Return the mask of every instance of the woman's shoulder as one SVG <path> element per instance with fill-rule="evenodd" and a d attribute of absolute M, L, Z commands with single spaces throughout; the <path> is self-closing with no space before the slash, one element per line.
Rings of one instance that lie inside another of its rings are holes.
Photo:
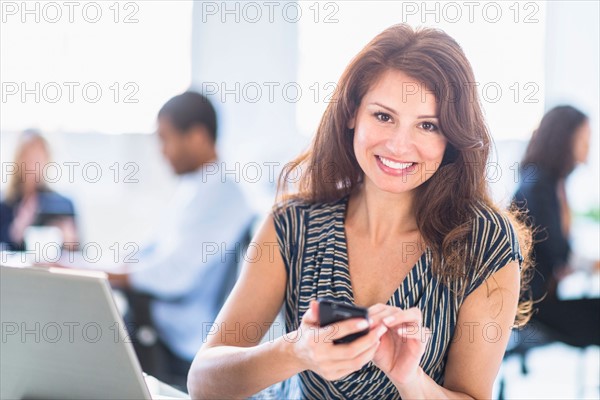
<path fill-rule="evenodd" d="M 472 228 L 472 247 L 475 254 L 479 257 L 483 257 L 489 261 L 497 258 L 505 260 L 509 258 L 522 262 L 521 248 L 519 242 L 519 234 L 518 227 L 513 224 L 517 222 L 509 212 L 500 209 L 493 205 L 481 203 L 473 207 L 475 217 L 474 218 Z"/>
<path fill-rule="evenodd" d="M 471 243 L 471 257 L 472 265 L 467 295 L 477 288 L 483 281 L 499 270 L 513 261 L 517 261 L 520 268 L 524 259 L 522 254 L 517 231 L 508 212 L 501 210 L 490 204 L 478 204 L 474 209 L 475 216 L 473 220 Z"/>
<path fill-rule="evenodd" d="M 69 198 L 54 191 L 50 190 L 46 190 L 38 192 L 38 197 L 40 212 L 47 212 L 55 214 L 68 215 L 74 215 L 75 213 L 73 202 Z"/>
<path fill-rule="evenodd" d="M 294 196 L 282 200 L 274 204 L 272 210 L 274 217 L 285 215 L 294 215 L 312 218 L 317 218 L 323 215 L 334 216 L 336 210 L 340 211 L 344 209 L 345 205 L 345 198 L 333 201 L 323 202 L 319 202 L 311 201 L 300 196 Z"/>
<path fill-rule="evenodd" d="M 493 205 L 480 203 L 473 207 L 474 215 L 471 234 L 471 238 L 474 252 L 489 257 L 500 252 L 514 256 L 518 259 L 522 259 L 519 241 L 519 227 L 514 224 L 518 221 L 507 211 L 502 210 Z"/>
<path fill-rule="evenodd" d="M 6 212 L 6 214 L 11 213 L 12 215 L 12 211 L 13 207 L 4 199 L 3 199 L 1 200 L 0 201 L 0 214 L 4 215 Z"/>
<path fill-rule="evenodd" d="M 332 229 L 339 225 L 339 221 L 343 219 L 345 214 L 346 198 L 328 202 L 315 202 L 299 197 L 292 197 L 279 202 L 274 205 L 272 211 L 272 215 L 278 236 L 285 237 L 295 238 L 306 235 L 315 236 L 319 236 L 325 233 L 330 233 Z"/>
<path fill-rule="evenodd" d="M 345 207 L 344 199 L 332 202 L 314 202 L 298 197 L 291 197 L 277 203 L 273 206 L 272 214 L 277 240 L 282 250 L 282 255 L 289 269 L 295 264 L 298 248 L 303 246 L 304 240 L 318 240 L 332 233 L 338 224 L 339 218 L 343 218 Z"/>
<path fill-rule="evenodd" d="M 508 212 L 500 209 L 495 206 L 481 202 L 479 202 L 472 206 L 473 216 L 473 229 L 484 229 L 488 234 L 493 233 L 497 233 L 498 231 L 507 232 L 514 230 L 511 218 Z"/>

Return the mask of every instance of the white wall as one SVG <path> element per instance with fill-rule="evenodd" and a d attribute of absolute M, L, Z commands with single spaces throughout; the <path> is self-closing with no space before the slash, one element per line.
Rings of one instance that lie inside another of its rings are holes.
<path fill-rule="evenodd" d="M 578 169 L 572 177 L 569 187 L 569 197 L 572 207 L 577 211 L 585 211 L 592 207 L 598 207 L 600 203 L 600 142 L 599 138 L 600 120 L 600 24 L 599 20 L 600 10 L 600 3 L 596 1 L 550 1 L 547 5 L 546 78 L 546 110 L 560 104 L 570 104 L 580 109 L 589 116 L 592 128 L 592 142 L 587 166 Z"/>
<path fill-rule="evenodd" d="M 297 66 L 299 58 L 297 40 L 297 24 L 283 18 L 281 11 L 286 3 L 277 3 L 277 8 L 273 9 L 272 18 L 267 14 L 269 10 L 260 3 L 258 8 L 246 8 L 243 2 L 222 3 L 199 1 L 194 3 L 192 42 L 192 86 L 208 95 L 216 107 L 220 118 L 219 147 L 221 156 L 228 170 L 238 169 L 240 181 L 257 209 L 265 211 L 273 202 L 277 174 L 269 176 L 272 168 L 277 171 L 307 146 L 307 139 L 300 136 L 296 129 L 296 109 L 294 87 L 297 80 Z M 256 165 L 260 167 L 259 171 L 261 178 L 255 183 Z M 297 4 L 290 1 L 292 9 Z"/>

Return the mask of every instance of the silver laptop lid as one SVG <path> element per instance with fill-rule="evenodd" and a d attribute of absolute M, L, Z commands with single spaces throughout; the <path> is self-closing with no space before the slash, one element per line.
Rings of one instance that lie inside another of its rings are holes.
<path fill-rule="evenodd" d="M 1 340 L 0 399 L 151 399 L 140 366 L 112 296 L 110 287 L 104 273 L 50 268 L 20 268 L 0 266 L 0 298 Z"/>

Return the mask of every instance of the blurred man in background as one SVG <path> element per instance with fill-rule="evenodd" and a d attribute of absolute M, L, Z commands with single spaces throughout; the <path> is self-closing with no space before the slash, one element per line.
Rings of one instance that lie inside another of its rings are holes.
<path fill-rule="evenodd" d="M 144 370 L 164 381 L 184 389 L 188 370 L 194 356 L 202 344 L 207 333 L 235 280 L 239 256 L 248 238 L 253 215 L 234 177 L 222 174 L 216 149 L 217 121 L 215 110 L 206 97 L 194 92 L 186 92 L 169 100 L 158 113 L 158 132 L 164 156 L 181 180 L 169 206 L 158 212 L 160 222 L 153 239 L 143 246 L 136 264 L 130 264 L 127 274 L 110 276 L 111 282 L 141 296 L 130 296 L 133 313 L 132 319 L 137 329 L 132 330 L 134 343 Z M 144 298 L 149 298 L 149 315 L 144 315 Z M 153 330 L 138 330 L 145 325 L 153 326 Z M 155 330 L 158 336 L 156 342 L 152 335 Z"/>

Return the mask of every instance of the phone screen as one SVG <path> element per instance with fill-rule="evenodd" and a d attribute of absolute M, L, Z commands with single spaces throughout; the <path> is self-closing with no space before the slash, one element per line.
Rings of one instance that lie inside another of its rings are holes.
<path fill-rule="evenodd" d="M 353 318 L 361 318 L 368 319 L 368 312 L 366 308 L 361 307 L 351 304 L 326 300 L 319 300 L 319 322 L 322 327 L 341 321 Z M 365 329 L 365 330 L 351 334 L 339 339 L 334 340 L 334 344 L 348 343 L 368 333 L 369 329 Z"/>

